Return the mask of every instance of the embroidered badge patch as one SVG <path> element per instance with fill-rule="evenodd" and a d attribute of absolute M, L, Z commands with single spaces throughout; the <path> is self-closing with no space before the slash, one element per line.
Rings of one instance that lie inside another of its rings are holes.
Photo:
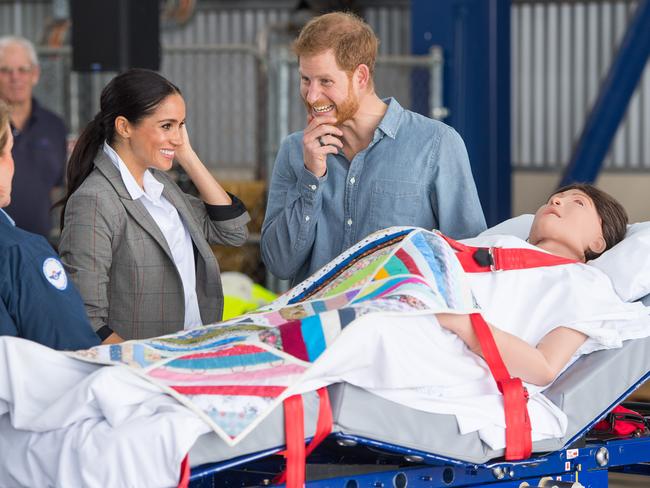
<path fill-rule="evenodd" d="M 56 288 L 62 291 L 66 289 L 68 284 L 68 279 L 62 264 L 58 259 L 52 258 L 47 258 L 43 263 L 43 273 L 46 279 Z"/>

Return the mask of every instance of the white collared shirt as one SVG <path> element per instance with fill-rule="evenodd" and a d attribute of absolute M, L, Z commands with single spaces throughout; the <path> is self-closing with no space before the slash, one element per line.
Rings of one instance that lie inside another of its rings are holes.
<path fill-rule="evenodd" d="M 177 210 L 162 194 L 164 185 L 154 178 L 149 170 L 145 170 L 143 178 L 144 190 L 139 186 L 121 158 L 108 143 L 104 142 L 103 150 L 118 169 L 128 192 L 133 200 L 140 200 L 158 226 L 166 240 L 171 252 L 174 263 L 182 280 L 185 306 L 184 328 L 189 329 L 202 325 L 196 290 L 196 279 L 194 254 L 192 240 L 186 225 L 182 220 Z"/>

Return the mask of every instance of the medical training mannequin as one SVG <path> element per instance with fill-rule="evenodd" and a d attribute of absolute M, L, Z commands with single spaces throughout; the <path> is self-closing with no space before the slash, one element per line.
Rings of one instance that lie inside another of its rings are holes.
<path fill-rule="evenodd" d="M 536 213 L 529 236 L 528 242 L 552 254 L 582 262 L 595 258 L 624 238 L 628 219 L 624 208 L 610 196 L 590 185 L 576 184 L 559 189 Z M 587 339 L 585 334 L 567 327 L 559 327 L 546 334 L 535 347 L 515 336 L 490 325 L 496 343 L 507 367 L 512 375 L 532 384 L 545 385 L 551 382 L 562 370 L 572 356 Z M 475 354 L 482 355 L 481 348 L 470 321 L 469 315 L 437 314 L 438 319 L 442 327 L 455 332 Z"/>
<path fill-rule="evenodd" d="M 14 162 L 12 156 L 13 138 L 9 123 L 9 111 L 5 103 L 0 100 L 0 331 L 0 335 L 20 337 L 60 350 L 85 349 L 99 344 L 99 339 L 91 328 L 85 313 L 82 300 L 74 286 L 69 280 L 57 255 L 43 236 L 31 233 L 17 227 L 14 222 L 2 209 L 11 203 L 12 180 L 14 173 Z"/>

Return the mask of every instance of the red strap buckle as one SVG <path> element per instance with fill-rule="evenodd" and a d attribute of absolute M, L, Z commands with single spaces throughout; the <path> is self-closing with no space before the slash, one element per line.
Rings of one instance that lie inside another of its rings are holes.
<path fill-rule="evenodd" d="M 491 248 L 477 248 L 473 253 L 473 257 L 477 264 L 478 264 L 482 267 L 489 267 L 494 272 L 494 257 Z"/>

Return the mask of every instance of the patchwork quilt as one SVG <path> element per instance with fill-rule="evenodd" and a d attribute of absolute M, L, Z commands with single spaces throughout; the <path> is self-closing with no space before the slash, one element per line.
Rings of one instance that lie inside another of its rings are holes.
<path fill-rule="evenodd" d="M 73 357 L 89 362 L 124 366 L 155 384 L 193 410 L 229 445 L 235 445 L 283 400 L 295 392 L 306 372 L 327 348 L 335 348 L 343 329 L 353 327 L 358 320 L 371 314 L 419 315 L 443 312 L 470 313 L 478 309 L 455 253 L 438 233 L 419 229 L 402 227 L 383 230 L 372 234 L 264 309 L 224 322 L 153 339 L 128 342 L 69 353 Z"/>

